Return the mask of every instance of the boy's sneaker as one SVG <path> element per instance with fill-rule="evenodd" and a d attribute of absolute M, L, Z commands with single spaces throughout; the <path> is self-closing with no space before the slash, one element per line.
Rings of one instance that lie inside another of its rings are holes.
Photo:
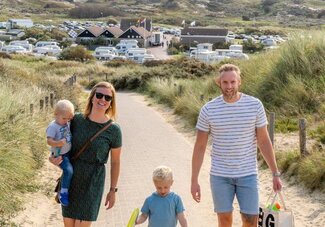
<path fill-rule="evenodd" d="M 68 206 L 69 204 L 69 195 L 66 191 L 65 193 L 59 193 L 59 200 L 63 207 L 64 206 Z"/>

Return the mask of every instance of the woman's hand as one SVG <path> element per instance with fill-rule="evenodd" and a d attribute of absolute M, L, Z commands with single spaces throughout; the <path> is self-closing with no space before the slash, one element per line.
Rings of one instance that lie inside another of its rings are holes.
<path fill-rule="evenodd" d="M 117 194 L 113 191 L 111 191 L 107 194 L 105 204 L 107 210 L 113 207 L 115 203 L 115 194 Z"/>
<path fill-rule="evenodd" d="M 54 157 L 55 156 L 50 156 L 49 159 L 50 162 L 55 165 L 58 166 L 60 165 L 62 161 L 63 161 L 62 156 Z"/>

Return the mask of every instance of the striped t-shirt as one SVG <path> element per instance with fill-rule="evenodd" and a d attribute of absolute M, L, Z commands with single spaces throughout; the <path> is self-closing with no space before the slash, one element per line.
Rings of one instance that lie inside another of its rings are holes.
<path fill-rule="evenodd" d="M 257 160 L 256 155 L 257 151 L 256 134 L 256 128 L 265 126 L 267 123 L 264 107 L 260 100 L 251 96 L 242 93 L 240 98 L 237 102 L 231 103 L 225 102 L 222 95 L 212 100 L 204 105 L 201 110 L 196 127 L 199 130 L 211 133 L 212 139 L 211 166 L 210 175 L 228 177 L 240 177 L 257 174 Z"/>

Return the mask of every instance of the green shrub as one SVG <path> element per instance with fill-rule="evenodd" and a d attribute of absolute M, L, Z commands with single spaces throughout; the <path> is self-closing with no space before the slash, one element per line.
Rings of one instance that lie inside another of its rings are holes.
<path fill-rule="evenodd" d="M 61 60 L 73 60 L 83 62 L 94 59 L 94 58 L 90 53 L 89 51 L 84 48 L 84 47 L 79 45 L 79 46 L 67 48 L 63 50 L 60 54 L 58 58 Z"/>
<path fill-rule="evenodd" d="M 299 167 L 298 172 L 298 178 L 304 183 L 306 187 L 313 190 L 316 189 L 320 189 L 325 192 L 325 152 L 314 152 L 307 158 L 303 159 Z"/>

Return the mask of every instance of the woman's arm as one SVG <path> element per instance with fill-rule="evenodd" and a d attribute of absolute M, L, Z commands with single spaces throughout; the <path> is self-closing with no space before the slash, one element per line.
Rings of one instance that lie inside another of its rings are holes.
<path fill-rule="evenodd" d="M 110 190 L 107 195 L 105 205 L 107 209 L 109 209 L 113 207 L 115 203 L 115 192 L 114 190 L 117 186 L 117 184 L 120 172 L 120 161 L 121 147 L 119 148 L 115 148 L 111 150 L 111 171 L 110 176 L 111 174 L 110 181 L 111 179 L 110 186 Z"/>

